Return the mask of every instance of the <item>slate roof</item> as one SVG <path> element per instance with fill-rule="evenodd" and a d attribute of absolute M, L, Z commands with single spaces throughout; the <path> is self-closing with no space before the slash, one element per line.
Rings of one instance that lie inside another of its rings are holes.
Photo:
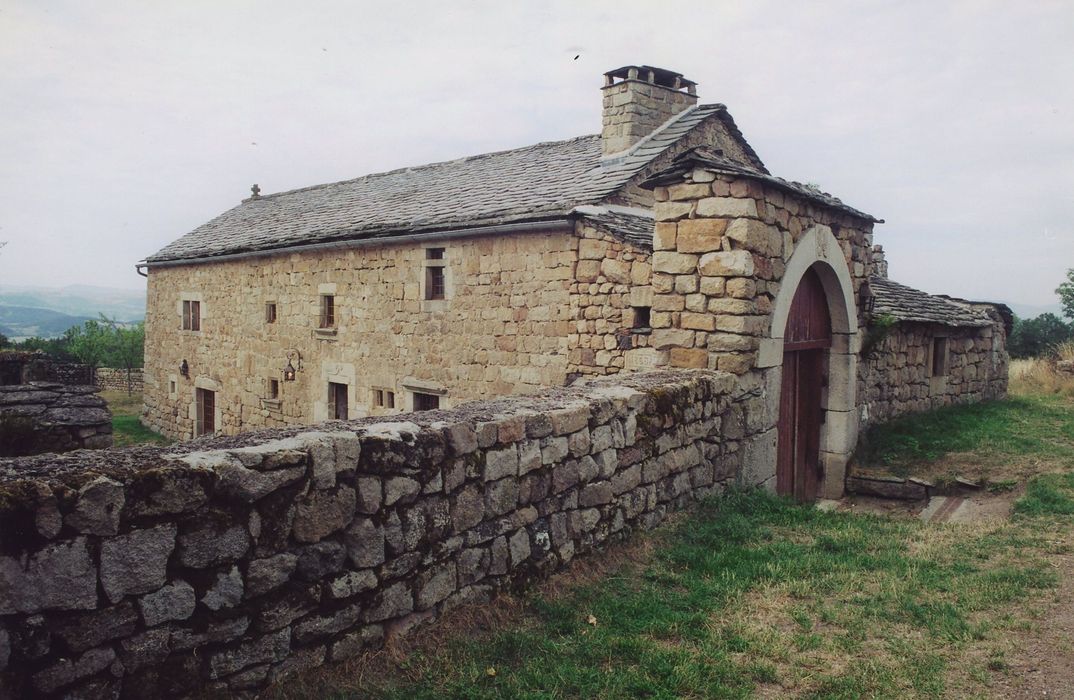
<path fill-rule="evenodd" d="M 702 105 L 685 111 L 619 157 L 602 158 L 600 134 L 375 174 L 343 181 L 250 198 L 146 258 L 149 263 L 201 258 L 349 239 L 384 237 L 528 221 L 566 218 L 577 205 L 598 203 L 620 189 L 636 174 L 706 118 L 718 113 L 732 132 L 741 137 L 722 104 Z M 765 166 L 747 144 L 747 152 L 761 169 Z"/>
<path fill-rule="evenodd" d="M 885 278 L 873 277 L 869 281 L 870 287 L 875 297 L 874 316 L 890 315 L 899 321 L 933 323 L 956 327 L 982 327 L 991 325 L 992 321 L 982 312 L 967 305 L 959 304 L 947 298 L 931 295 Z"/>
<path fill-rule="evenodd" d="M 698 165 L 713 171 L 729 175 L 741 176 L 759 180 L 783 190 L 874 223 L 883 223 L 883 220 L 856 209 L 844 203 L 840 199 L 813 186 L 773 176 L 764 170 L 748 166 L 728 158 L 719 151 L 704 147 L 697 147 L 683 153 L 676 157 L 673 165 L 646 179 L 644 184 L 655 186 L 681 181 L 682 176 Z"/>
<path fill-rule="evenodd" d="M 574 213 L 580 215 L 583 220 L 617 237 L 643 249 L 652 249 L 655 219 L 651 210 L 614 206 L 590 206 L 575 207 Z"/>

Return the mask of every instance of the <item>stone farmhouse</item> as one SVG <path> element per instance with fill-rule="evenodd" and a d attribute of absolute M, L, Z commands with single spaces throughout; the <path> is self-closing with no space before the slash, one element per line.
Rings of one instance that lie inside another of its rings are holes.
<path fill-rule="evenodd" d="M 259 192 L 144 260 L 148 280 L 144 421 L 164 434 L 180 438 L 434 409 L 574 383 L 580 378 L 650 369 L 701 368 L 734 374 L 737 402 L 719 430 L 744 445 L 739 481 L 767 486 L 802 499 L 839 495 L 859 430 L 865 423 L 944 404 L 1000 397 L 1006 392 L 1008 312 L 1003 306 L 928 295 L 888 280 L 882 249 L 872 243 L 875 218 L 820 190 L 771 175 L 723 104 L 698 104 L 696 84 L 673 71 L 632 65 L 604 74 L 602 133 L 272 194 Z"/>

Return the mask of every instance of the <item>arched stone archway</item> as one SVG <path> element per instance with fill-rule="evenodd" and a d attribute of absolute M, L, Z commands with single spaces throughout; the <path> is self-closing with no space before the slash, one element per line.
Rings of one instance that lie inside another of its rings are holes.
<path fill-rule="evenodd" d="M 784 338 L 794 296 L 807 272 L 812 270 L 820 280 L 827 302 L 831 325 L 832 341 L 827 362 L 828 385 L 821 398 L 821 405 L 824 413 L 820 436 L 820 464 L 824 475 L 819 486 L 819 496 L 837 499 L 843 492 L 846 466 L 857 442 L 856 388 L 858 340 L 857 312 L 851 275 L 839 244 L 829 227 L 818 225 L 806 232 L 799 241 L 787 265 L 773 309 L 768 337 L 762 340 L 758 358 L 758 369 L 782 368 L 784 356 Z M 777 378 L 770 386 L 781 386 Z"/>

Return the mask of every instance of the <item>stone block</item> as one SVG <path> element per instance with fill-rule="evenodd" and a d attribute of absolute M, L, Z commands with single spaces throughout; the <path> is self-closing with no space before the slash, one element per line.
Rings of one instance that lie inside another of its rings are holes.
<path fill-rule="evenodd" d="M 747 250 L 708 253 L 702 256 L 698 264 L 698 268 L 703 276 L 712 276 L 730 277 L 739 276 L 748 277 L 753 275 L 755 270 L 753 257 Z"/>
<path fill-rule="evenodd" d="M 746 219 L 742 218 L 733 220 L 727 228 L 725 236 L 738 242 L 748 250 L 768 256 L 780 256 L 782 251 L 782 235 L 776 228 L 756 219 Z"/>
<path fill-rule="evenodd" d="M 317 490 L 311 492 L 297 503 L 292 532 L 295 541 L 308 543 L 317 542 L 330 534 L 343 529 L 350 523 L 355 514 L 356 496 L 354 489 L 348 486 L 339 486 L 333 489 Z"/>
<path fill-rule="evenodd" d="M 261 498 L 276 490 L 299 480 L 305 475 L 305 467 L 294 467 L 270 471 L 259 471 L 245 468 L 239 462 L 219 465 L 216 470 L 219 479 L 217 489 L 220 494 L 245 502 L 252 502 Z"/>
<path fill-rule="evenodd" d="M 76 659 L 61 658 L 54 663 L 33 674 L 32 679 L 33 688 L 40 693 L 51 693 L 64 686 L 102 671 L 114 662 L 117 655 L 109 646 L 87 651 Z"/>
<path fill-rule="evenodd" d="M 375 588 L 378 583 L 377 576 L 370 570 L 346 572 L 329 581 L 326 592 L 331 599 L 341 599 L 351 597 Z"/>
<path fill-rule="evenodd" d="M 716 330 L 716 324 L 714 316 L 710 313 L 700 313 L 685 311 L 680 316 L 680 324 L 682 328 L 687 329 L 706 331 L 710 332 Z M 718 298 L 711 301 L 720 301 Z"/>
<path fill-rule="evenodd" d="M 677 275 L 692 273 L 698 269 L 698 255 L 667 251 L 654 251 L 651 259 L 653 272 Z"/>
<path fill-rule="evenodd" d="M 224 677 L 260 663 L 271 663 L 283 660 L 290 653 L 291 631 L 288 627 L 274 633 L 248 640 L 209 655 L 209 678 L 214 679 Z"/>
<path fill-rule="evenodd" d="M 117 534 L 122 509 L 126 499 L 123 485 L 111 479 L 101 476 L 80 487 L 75 510 L 65 519 L 68 525 L 80 532 L 105 536 Z"/>
<path fill-rule="evenodd" d="M 496 481 L 487 483 L 485 496 L 486 504 L 486 510 L 489 515 L 499 515 L 510 511 L 518 506 L 519 486 L 517 478 L 509 477 Z"/>
<path fill-rule="evenodd" d="M 214 514 L 212 518 L 197 522 L 193 530 L 180 534 L 178 540 L 178 560 L 181 565 L 192 568 L 203 568 L 215 564 L 236 561 L 245 555 L 249 548 L 250 542 L 248 534 L 242 525 L 228 525 L 225 515 Z"/>
<path fill-rule="evenodd" d="M 657 222 L 654 228 L 653 247 L 654 251 L 674 251 L 676 248 L 677 224 L 673 222 Z"/>
<path fill-rule="evenodd" d="M 68 541 L 49 545 L 28 557 L 0 556 L 0 615 L 20 613 L 33 613 L 48 609 L 71 610 L 95 608 L 97 601 L 97 570 L 90 557 L 85 536 Z"/>
<path fill-rule="evenodd" d="M 517 476 L 519 472 L 519 466 L 518 449 L 513 445 L 500 449 L 487 451 L 485 455 L 485 466 L 483 472 L 483 477 L 485 481 L 497 480 L 507 476 Z"/>
<path fill-rule="evenodd" d="M 728 221 L 724 219 L 699 218 L 680 221 L 677 227 L 676 250 L 680 253 L 706 253 L 720 250 L 725 232 L 728 228 Z"/>
<path fill-rule="evenodd" d="M 114 603 L 130 593 L 144 593 L 158 589 L 165 583 L 168 559 L 175 547 L 177 527 L 173 524 L 164 524 L 156 527 L 133 531 L 125 535 L 105 539 L 101 545 L 101 557 L 100 580 L 106 595 Z"/>
<path fill-rule="evenodd" d="M 694 207 L 694 203 L 685 201 L 681 202 L 672 202 L 655 202 L 653 209 L 654 215 L 657 222 L 669 222 L 684 218 L 690 215 Z"/>
<path fill-rule="evenodd" d="M 512 535 L 508 541 L 510 554 L 511 564 L 514 568 L 530 557 L 531 553 L 531 547 L 529 535 L 526 529 L 522 528 Z"/>
<path fill-rule="evenodd" d="M 416 609 L 421 610 L 429 609 L 446 598 L 457 590 L 457 577 L 456 564 L 452 561 L 438 567 L 428 572 L 425 582 L 418 590 L 416 598 Z"/>
<path fill-rule="evenodd" d="M 631 280 L 631 263 L 609 258 L 605 258 L 601 263 L 600 269 L 601 273 L 608 281 L 619 284 L 630 284 Z"/>
<path fill-rule="evenodd" d="M 658 350 L 665 350 L 677 347 L 692 347 L 694 339 L 694 331 L 686 329 L 654 329 L 650 337 L 650 346 Z"/>
<path fill-rule="evenodd" d="M 703 349 L 679 348 L 672 348 L 670 352 L 670 364 L 672 367 L 685 368 L 699 368 L 703 369 L 708 367 L 709 352 Z"/>
<path fill-rule="evenodd" d="M 193 613 L 196 605 L 195 592 L 192 586 L 183 580 L 175 580 L 156 591 L 143 596 L 137 601 L 146 627 L 153 627 L 164 622 L 188 619 Z"/>
<path fill-rule="evenodd" d="M 398 582 L 380 592 L 374 599 L 374 605 L 365 616 L 367 622 L 378 622 L 403 615 L 413 611 L 414 607 L 413 596 L 406 582 Z"/>
<path fill-rule="evenodd" d="M 210 610 L 215 611 L 236 606 L 242 600 L 244 589 L 242 577 L 237 567 L 233 565 L 229 571 L 218 573 L 210 587 L 202 597 L 201 603 Z"/>
<path fill-rule="evenodd" d="M 711 187 L 706 184 L 687 184 L 684 183 L 668 186 L 668 196 L 670 200 L 676 201 L 700 199 L 708 196 L 711 192 Z"/>
<path fill-rule="evenodd" d="M 326 540 L 312 544 L 307 545 L 298 550 L 298 559 L 296 572 L 299 579 L 306 581 L 318 581 L 338 572 L 342 569 L 347 556 L 347 548 L 342 544 L 332 540 Z"/>
<path fill-rule="evenodd" d="M 344 539 L 350 561 L 355 567 L 364 568 L 376 566 L 385 561 L 385 530 L 369 518 L 357 517 L 350 525 L 344 535 Z"/>
<path fill-rule="evenodd" d="M 138 625 L 138 614 L 131 602 L 125 601 L 121 604 L 100 610 L 78 615 L 67 620 L 54 632 L 74 653 L 79 653 L 112 640 L 128 637 L 134 633 Z"/>
<path fill-rule="evenodd" d="M 757 212 L 756 203 L 753 199 L 747 198 L 717 197 L 708 197 L 696 201 L 696 217 L 724 217 L 728 218 L 747 217 L 757 218 Z"/>

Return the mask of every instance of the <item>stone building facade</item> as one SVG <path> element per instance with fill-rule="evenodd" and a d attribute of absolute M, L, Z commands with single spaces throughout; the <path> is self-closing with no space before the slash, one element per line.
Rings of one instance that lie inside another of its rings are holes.
<path fill-rule="evenodd" d="M 722 105 L 697 105 L 696 84 L 671 71 L 633 65 L 605 74 L 602 134 L 262 196 L 256 186 L 252 197 L 148 258 L 144 420 L 173 438 L 421 410 L 571 383 L 581 377 L 657 368 L 715 369 L 737 374 L 742 426 L 727 428 L 751 436 L 744 447 L 744 479 L 804 498 L 841 494 L 844 471 L 862 423 L 939 403 L 1001 396 L 1006 378 L 1005 332 L 995 324 L 993 307 L 944 300 L 886 282 L 886 265 L 872 243 L 877 220 L 814 188 L 771 176 Z M 907 294 L 919 296 L 952 313 L 923 321 L 901 317 L 884 345 L 869 342 L 884 293 L 895 308 Z M 901 378 L 909 364 L 921 369 L 919 346 L 939 334 L 944 328 L 946 381 L 930 381 L 928 391 L 906 389 Z"/>

